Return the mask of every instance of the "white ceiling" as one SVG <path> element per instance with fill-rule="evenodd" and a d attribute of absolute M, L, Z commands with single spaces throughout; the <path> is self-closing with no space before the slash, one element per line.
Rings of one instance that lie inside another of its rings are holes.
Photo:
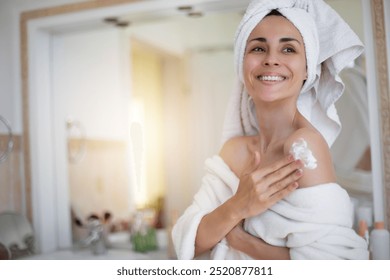
<path fill-rule="evenodd" d="M 208 14 L 199 18 L 179 17 L 173 17 L 158 21 L 154 21 L 138 25 L 134 25 L 128 28 L 130 36 L 156 47 L 164 50 L 168 52 L 180 55 L 188 51 L 212 49 L 232 49 L 236 29 L 241 19 L 242 15 L 237 12 L 220 13 Z"/>
<path fill-rule="evenodd" d="M 189 50 L 197 49 L 222 48 L 232 47 L 236 29 L 247 6 L 251 0 L 198 0 L 203 3 L 194 4 L 192 11 L 198 12 L 202 12 L 203 16 L 194 18 L 188 17 L 186 12 L 180 11 L 176 8 L 161 9 L 152 13 L 144 13 L 128 14 L 122 18 L 132 23 L 128 29 L 133 36 L 157 47 L 179 54 Z M 342 17 L 347 21 L 363 41 L 363 29 L 361 19 L 361 9 L 360 5 L 351 6 L 351 3 L 357 0 L 327 0 L 326 2 L 339 12 Z"/>

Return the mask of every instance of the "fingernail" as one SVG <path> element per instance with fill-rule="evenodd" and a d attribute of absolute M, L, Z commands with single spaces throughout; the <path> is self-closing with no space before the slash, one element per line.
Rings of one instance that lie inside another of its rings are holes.
<path fill-rule="evenodd" d="M 291 190 L 297 189 L 299 185 L 297 182 L 294 182 L 291 186 Z"/>
<path fill-rule="evenodd" d="M 298 159 L 295 161 L 299 166 L 303 166 L 303 164 L 302 160 Z"/>
<path fill-rule="evenodd" d="M 302 175 L 303 174 L 303 170 L 301 169 L 297 169 L 296 172 L 297 175 Z"/>
<path fill-rule="evenodd" d="M 294 161 L 294 156 L 290 154 L 288 157 L 288 160 L 292 161 L 293 159 Z"/>

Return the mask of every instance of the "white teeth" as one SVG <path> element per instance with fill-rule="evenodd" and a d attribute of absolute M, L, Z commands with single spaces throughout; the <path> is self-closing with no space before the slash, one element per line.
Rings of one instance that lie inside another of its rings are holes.
<path fill-rule="evenodd" d="M 259 76 L 259 79 L 263 81 L 281 81 L 285 79 L 284 77 L 280 76 Z"/>

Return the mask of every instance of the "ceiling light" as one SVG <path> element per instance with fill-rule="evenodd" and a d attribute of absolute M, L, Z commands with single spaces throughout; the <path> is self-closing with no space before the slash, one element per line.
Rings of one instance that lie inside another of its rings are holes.
<path fill-rule="evenodd" d="M 108 18 L 104 18 L 104 22 L 109 23 L 117 23 L 118 22 L 118 18 L 116 17 L 106 17 Z"/>
<path fill-rule="evenodd" d="M 201 12 L 189 12 L 187 15 L 190 17 L 195 17 L 193 18 L 198 17 L 202 17 L 203 15 L 203 13 Z"/>
<path fill-rule="evenodd" d="M 116 26 L 121 27 L 126 27 L 130 25 L 130 22 L 126 21 L 118 21 L 116 24 Z"/>
<path fill-rule="evenodd" d="M 179 11 L 188 12 L 190 11 L 194 8 L 192 6 L 180 6 L 177 8 Z"/>

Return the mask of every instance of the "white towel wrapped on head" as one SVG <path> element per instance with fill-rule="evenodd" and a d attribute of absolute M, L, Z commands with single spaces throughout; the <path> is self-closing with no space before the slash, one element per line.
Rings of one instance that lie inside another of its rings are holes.
<path fill-rule="evenodd" d="M 364 239 L 357 235 L 352 228 L 352 205 L 348 195 L 341 187 L 333 183 L 331 183 L 297 190 L 286 198 L 282 200 L 260 215 L 245 220 L 245 229 L 253 235 L 261 238 L 267 243 L 277 246 L 290 247 L 290 258 L 295 259 L 368 259 L 367 244 Z M 239 180 L 219 156 L 215 156 L 206 161 L 207 174 L 203 177 L 201 189 L 195 196 L 192 204 L 180 218 L 173 229 L 173 239 L 176 251 L 179 259 L 190 259 L 194 258 L 196 232 L 201 219 L 231 197 L 237 190 Z M 229 247 L 225 239 L 212 248 L 211 259 L 252 259 L 247 255 Z"/>

